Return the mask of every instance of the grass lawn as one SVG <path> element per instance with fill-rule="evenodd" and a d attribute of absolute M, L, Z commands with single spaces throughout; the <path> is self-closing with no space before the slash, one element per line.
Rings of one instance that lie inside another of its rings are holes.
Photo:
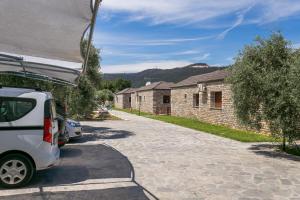
<path fill-rule="evenodd" d="M 272 137 L 256 133 L 255 132 L 238 130 L 219 125 L 215 125 L 199 121 L 199 120 L 180 117 L 161 115 L 155 115 L 147 113 L 141 112 L 140 115 L 145 117 L 170 123 L 174 124 L 188 128 L 209 133 L 223 137 L 243 142 L 272 142 L 276 141 Z M 138 115 L 140 113 L 136 110 L 124 109 L 119 109 L 113 108 L 116 110 L 122 111 Z"/>

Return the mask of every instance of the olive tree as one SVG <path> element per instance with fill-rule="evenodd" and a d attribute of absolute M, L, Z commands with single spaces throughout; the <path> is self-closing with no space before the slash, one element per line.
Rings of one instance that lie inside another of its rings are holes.
<path fill-rule="evenodd" d="M 100 90 L 96 92 L 96 98 L 98 102 L 102 105 L 104 105 L 106 101 L 113 101 L 114 95 L 115 94 L 111 93 L 113 92 L 107 89 L 103 89 L 105 90 Z"/>
<path fill-rule="evenodd" d="M 84 117 L 85 118 L 90 116 L 97 107 L 96 96 L 96 92 L 101 86 L 102 78 L 101 80 L 100 65 L 100 52 L 95 46 L 91 45 L 90 50 L 86 73 L 81 75 L 78 80 L 78 84 L 75 88 L 71 88 L 68 94 L 67 101 L 69 108 L 69 114 L 80 118 Z M 85 57 L 86 52 L 87 48 L 87 41 L 83 40 L 81 44 L 81 48 L 83 57 Z"/>
<path fill-rule="evenodd" d="M 236 114 L 242 124 L 258 130 L 262 129 L 262 124 L 267 124 L 270 130 L 273 135 L 281 137 L 283 141 L 283 151 L 286 147 L 286 138 L 291 142 L 300 136 L 300 106 L 299 95 L 300 83 L 299 79 L 300 71 L 300 60 L 298 54 L 284 38 L 280 33 L 274 33 L 267 39 L 257 38 L 254 44 L 246 46 L 242 52 L 237 56 L 235 64 L 231 68 L 232 74 L 229 80 L 232 84 L 233 98 Z"/>

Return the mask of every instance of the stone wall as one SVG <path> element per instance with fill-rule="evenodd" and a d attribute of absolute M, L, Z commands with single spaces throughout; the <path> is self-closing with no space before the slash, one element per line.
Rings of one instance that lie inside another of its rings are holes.
<path fill-rule="evenodd" d="M 228 126 L 235 128 L 239 128 L 234 112 L 233 102 L 231 98 L 232 94 L 229 84 L 225 84 L 222 82 L 212 82 L 206 84 L 207 92 L 201 92 L 197 85 L 192 86 L 177 88 L 172 89 L 171 94 L 171 114 L 175 116 L 179 116 L 191 118 L 196 118 L 203 121 L 216 124 L 220 124 Z M 222 108 L 219 109 L 213 108 L 213 104 L 211 98 L 211 92 L 222 92 Z M 194 101 L 194 94 L 199 94 L 199 106 L 195 108 Z"/>
<path fill-rule="evenodd" d="M 116 108 L 123 109 L 123 95 L 115 95 L 114 98 L 114 105 Z"/>
<path fill-rule="evenodd" d="M 171 104 L 169 103 L 164 104 L 163 101 L 163 96 L 166 95 L 170 96 L 172 91 L 168 90 L 149 90 L 147 91 L 141 91 L 134 93 L 131 94 L 131 99 L 132 99 L 131 103 L 131 107 L 134 109 L 138 110 L 140 105 L 140 107 L 142 112 L 146 112 L 156 114 L 166 114 L 170 113 L 171 109 Z M 139 102 L 139 99 L 141 99 L 141 102 Z"/>
<path fill-rule="evenodd" d="M 163 97 L 166 96 L 170 96 L 171 94 L 171 90 L 154 90 L 154 99 L 153 97 L 154 102 L 153 106 L 154 114 L 170 114 L 171 110 L 171 103 L 164 103 L 163 101 Z"/>
<path fill-rule="evenodd" d="M 137 101 L 136 100 L 136 105 L 135 109 L 138 110 L 140 106 L 141 111 L 144 112 L 153 113 L 153 90 L 149 90 L 147 91 L 140 91 L 136 93 Z M 139 101 L 140 100 L 142 101 Z"/>
<path fill-rule="evenodd" d="M 131 108 L 130 97 L 132 96 L 129 94 L 118 94 L 120 95 L 115 95 L 114 102 L 115 107 L 118 108 L 122 109 Z"/>
<path fill-rule="evenodd" d="M 138 102 L 137 101 L 137 93 L 135 92 L 133 93 L 131 93 L 131 108 L 133 109 L 137 109 Z"/>

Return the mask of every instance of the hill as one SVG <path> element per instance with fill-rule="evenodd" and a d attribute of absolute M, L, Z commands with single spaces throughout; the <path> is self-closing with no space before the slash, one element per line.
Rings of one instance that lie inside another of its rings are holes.
<path fill-rule="evenodd" d="M 223 69 L 226 67 L 211 67 L 204 63 L 198 63 L 190 65 L 184 67 L 169 69 L 149 69 L 136 73 L 120 73 L 108 74 L 104 74 L 104 80 L 114 80 L 120 78 L 124 79 L 129 80 L 132 82 L 132 87 L 139 87 L 145 85 L 145 83 L 149 81 L 151 82 L 164 81 L 171 82 L 175 82 L 175 83 L 185 79 L 191 76 L 198 75 L 215 71 L 219 69 Z"/>

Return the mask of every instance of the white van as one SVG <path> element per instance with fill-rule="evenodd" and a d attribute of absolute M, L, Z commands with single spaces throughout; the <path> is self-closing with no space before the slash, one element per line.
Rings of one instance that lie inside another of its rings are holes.
<path fill-rule="evenodd" d="M 33 89 L 17 88 L 0 87 L 0 186 L 8 188 L 12 188 L 24 186 L 26 184 L 30 181 L 37 170 L 41 170 L 49 168 L 53 166 L 59 161 L 60 151 L 58 147 L 58 126 L 56 116 L 55 104 L 51 93 L 38 91 Z"/>

